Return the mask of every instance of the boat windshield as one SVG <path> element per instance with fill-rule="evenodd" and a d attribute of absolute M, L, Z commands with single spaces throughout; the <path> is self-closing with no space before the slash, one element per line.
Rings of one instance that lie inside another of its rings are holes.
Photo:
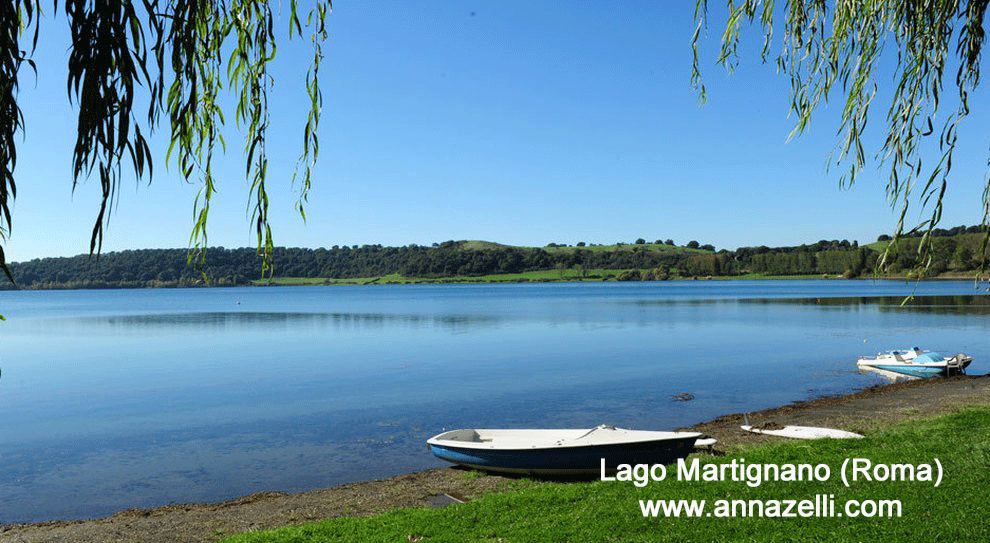
<path fill-rule="evenodd" d="M 936 363 L 941 362 L 945 359 L 939 353 L 929 352 L 920 355 L 914 359 L 914 363 Z"/>

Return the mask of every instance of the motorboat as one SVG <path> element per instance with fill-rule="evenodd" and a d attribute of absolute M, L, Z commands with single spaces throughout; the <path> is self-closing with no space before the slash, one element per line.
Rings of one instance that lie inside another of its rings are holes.
<path fill-rule="evenodd" d="M 894 350 L 883 352 L 874 357 L 862 357 L 858 359 L 857 365 L 860 369 L 879 373 L 892 378 L 924 378 L 938 376 L 948 376 L 965 373 L 966 367 L 972 362 L 972 358 L 962 352 L 950 357 L 946 357 L 938 353 L 913 347 L 912 349 Z"/>
<path fill-rule="evenodd" d="M 429 439 L 427 443 L 434 455 L 448 462 L 486 471 L 535 475 L 591 475 L 605 470 L 614 471 L 619 464 L 670 464 L 694 451 L 695 443 L 703 434 L 695 432 L 644 431 L 623 429 L 607 425 L 601 425 L 590 429 L 461 429 L 444 432 Z"/>

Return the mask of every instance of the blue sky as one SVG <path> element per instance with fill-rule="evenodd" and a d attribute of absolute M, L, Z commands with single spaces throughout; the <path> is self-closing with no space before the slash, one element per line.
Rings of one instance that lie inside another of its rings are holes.
<path fill-rule="evenodd" d="M 335 2 L 322 77 L 324 100 L 320 156 L 304 224 L 294 209 L 292 175 L 301 147 L 306 105 L 302 79 L 311 53 L 304 41 L 280 46 L 271 101 L 273 117 L 269 151 L 272 226 L 276 245 L 296 247 L 427 244 L 453 239 L 482 239 L 517 245 L 669 239 L 683 245 L 691 239 L 728 249 L 753 245 L 793 245 L 825 239 L 872 241 L 895 227 L 897 216 L 885 200 L 886 175 L 871 163 L 851 189 L 840 189 L 838 170 L 826 171 L 828 155 L 836 143 L 837 107 L 820 111 L 808 133 L 789 142 L 789 82 L 771 66 L 760 64 L 756 38 L 743 44 L 741 64 L 731 76 L 715 64 L 723 15 L 712 5 L 712 23 L 701 50 L 709 103 L 700 107 L 690 81 L 694 2 Z M 76 112 L 67 99 L 65 80 L 68 38 L 63 16 L 42 20 L 42 37 L 35 55 L 39 76 L 24 75 L 19 96 L 27 127 L 18 149 L 13 229 L 4 249 L 10 261 L 85 253 L 98 208 L 99 182 L 93 178 L 72 191 L 71 164 Z M 159 133 L 153 184 L 124 181 L 104 242 L 104 251 L 188 246 L 197 187 L 164 166 L 165 135 Z M 220 182 L 209 224 L 210 245 L 230 247 L 254 246 L 240 134 L 228 114 L 228 154 L 219 161 Z M 965 123 L 946 202 L 942 226 L 980 223 L 982 184 L 987 162 L 986 111 L 976 111 Z M 870 157 L 880 148 L 879 130 L 886 108 L 882 78 L 879 101 L 872 112 L 876 130 L 867 141 Z M 971 99 L 976 106 L 987 99 L 982 91 Z M 916 203 L 907 220 L 921 220 Z"/>

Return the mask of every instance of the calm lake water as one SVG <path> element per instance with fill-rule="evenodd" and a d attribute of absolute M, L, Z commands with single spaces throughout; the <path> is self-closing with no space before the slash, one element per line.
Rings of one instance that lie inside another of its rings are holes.
<path fill-rule="evenodd" d="M 675 429 L 733 412 L 750 411 L 883 383 L 880 377 L 856 373 L 855 357 L 881 350 L 914 346 L 974 356 L 970 374 L 990 371 L 990 303 L 985 286 L 971 282 L 819 281 L 686 281 L 647 283 L 237 288 L 219 289 L 0 292 L 2 352 L 0 356 L 0 523 L 96 517 L 128 508 L 228 499 L 262 490 L 295 491 L 387 476 L 442 465 L 429 454 L 424 440 L 440 431 L 461 427 L 588 427 L 604 423 L 639 429 Z M 692 402 L 673 401 L 672 395 L 693 393 Z M 911 305 L 899 306 L 904 295 L 916 295 Z"/>

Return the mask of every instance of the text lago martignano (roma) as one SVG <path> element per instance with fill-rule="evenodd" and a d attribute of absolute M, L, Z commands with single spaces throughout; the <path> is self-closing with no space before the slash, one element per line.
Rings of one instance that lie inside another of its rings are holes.
<path fill-rule="evenodd" d="M 900 500 L 848 500 L 837 509 L 833 494 L 816 494 L 813 499 L 747 500 L 715 500 L 713 509 L 708 510 L 706 500 L 640 500 L 642 516 L 693 517 L 808 517 L 901 517 Z M 674 472 L 678 481 L 717 482 L 726 481 L 741 482 L 754 489 L 768 481 L 799 482 L 807 481 L 824 482 L 832 478 L 832 468 L 826 464 L 774 464 L 748 463 L 742 458 L 723 463 L 702 463 L 698 457 L 690 460 L 678 459 Z M 929 483 L 936 487 L 942 482 L 943 468 L 937 457 L 930 463 L 877 463 L 865 458 L 847 458 L 839 469 L 843 483 L 847 488 L 858 482 L 875 482 L 904 481 Z M 603 457 L 601 461 L 600 480 L 616 482 L 630 482 L 639 488 L 668 478 L 668 466 L 661 464 L 619 464 L 612 475 Z"/>

